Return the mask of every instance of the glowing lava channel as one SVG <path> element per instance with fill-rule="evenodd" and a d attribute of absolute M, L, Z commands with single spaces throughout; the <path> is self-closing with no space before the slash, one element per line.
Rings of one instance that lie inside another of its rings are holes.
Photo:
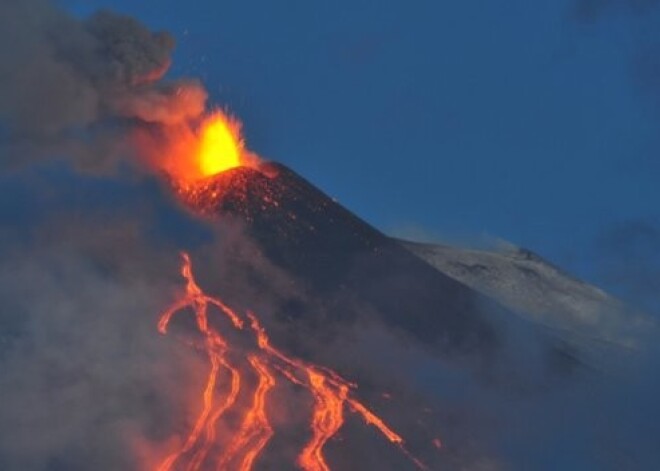
<path fill-rule="evenodd" d="M 253 404 L 246 414 L 238 433 L 220 459 L 218 469 L 230 469 L 226 466 L 243 450 L 243 458 L 240 465 L 237 469 L 241 471 L 248 471 L 252 469 L 253 463 L 274 433 L 267 417 L 265 409 L 266 405 L 266 395 L 275 385 L 275 379 L 269 371 L 264 362 L 252 354 L 248 359 L 260 379 L 254 395 Z"/>
<path fill-rule="evenodd" d="M 188 470 L 198 470 L 213 443 L 215 435 L 215 424 L 224 411 L 230 408 L 236 400 L 240 387 L 240 375 L 237 369 L 231 366 L 226 359 L 227 344 L 225 340 L 216 330 L 209 327 L 208 318 L 208 310 L 209 304 L 215 306 L 228 316 L 235 328 L 240 329 L 244 326 L 242 321 L 235 312 L 219 300 L 205 295 L 194 279 L 192 272 L 192 266 L 188 253 L 182 253 L 183 262 L 181 273 L 186 281 L 186 289 L 183 296 L 161 315 L 158 325 L 158 329 L 161 334 L 166 334 L 170 322 L 173 316 L 177 312 L 187 308 L 192 308 L 195 313 L 198 329 L 205 337 L 205 349 L 211 364 L 211 368 L 202 397 L 203 408 L 192 430 L 189 434 L 182 447 L 168 456 L 156 470 L 161 471 L 169 471 L 178 460 L 196 446 L 200 438 L 202 431 L 206 426 L 206 441 L 194 456 Z M 232 383 L 231 390 L 223 403 L 212 413 L 217 379 L 220 366 L 224 366 L 232 374 Z"/>
<path fill-rule="evenodd" d="M 178 312 L 189 308 L 194 311 L 198 330 L 204 337 L 204 348 L 211 366 L 201 398 L 201 411 L 183 444 L 163 459 L 156 471 L 169 471 L 185 461 L 187 465 L 181 469 L 192 471 L 207 469 L 250 471 L 274 434 L 267 415 L 269 393 L 277 384 L 276 372 L 290 382 L 308 390 L 315 399 L 310 422 L 311 436 L 297 458 L 297 465 L 305 471 L 330 471 L 323 453 L 324 447 L 344 425 L 344 412 L 346 408 L 361 416 L 366 423 L 374 427 L 388 440 L 394 444 L 420 469 L 426 469 L 425 465 L 411 455 L 404 447 L 404 440 L 361 402 L 350 396 L 350 391 L 357 386 L 349 382 L 332 370 L 290 357 L 270 344 L 269 337 L 253 312 L 247 313 L 251 329 L 256 337 L 255 352 L 241 355 L 246 357 L 257 380 L 250 407 L 244 412 L 241 424 L 227 446 L 214 457 L 209 456 L 216 447 L 216 424 L 225 413 L 235 407 L 243 382 L 243 373 L 238 366 L 230 363 L 226 356 L 232 348 L 214 327 L 209 325 L 208 317 L 209 307 L 213 306 L 226 315 L 235 329 L 243 329 L 244 321 L 219 298 L 210 297 L 203 292 L 194 279 L 190 257 L 183 252 L 182 274 L 186 282 L 186 290 L 173 305 L 161 314 L 158 326 L 159 333 L 166 334 L 171 318 Z M 217 401 L 217 383 L 221 368 L 228 371 L 231 379 L 229 391 Z"/>

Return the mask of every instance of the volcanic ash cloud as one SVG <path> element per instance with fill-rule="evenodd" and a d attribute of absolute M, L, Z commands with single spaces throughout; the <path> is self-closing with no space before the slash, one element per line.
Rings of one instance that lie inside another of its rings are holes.
<path fill-rule="evenodd" d="M 3 165 L 14 165 L 52 156 L 72 156 L 77 163 L 86 167 L 97 168 L 114 164 L 119 156 L 130 153 L 130 146 L 126 145 L 127 131 L 145 125 L 174 125 L 196 118 L 204 112 L 207 94 L 200 82 L 194 79 L 162 80 L 170 66 L 174 40 L 167 32 L 154 32 L 133 18 L 108 11 L 101 11 L 85 19 L 74 18 L 46 0 L 5 0 L 0 5 L 0 88 L 0 131 Z"/>

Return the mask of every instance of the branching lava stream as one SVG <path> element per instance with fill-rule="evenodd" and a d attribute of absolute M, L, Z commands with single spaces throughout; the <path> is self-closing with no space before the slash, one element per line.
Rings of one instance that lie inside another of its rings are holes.
<path fill-rule="evenodd" d="M 244 372 L 238 364 L 233 364 L 229 357 L 233 350 L 224 336 L 209 323 L 210 308 L 224 314 L 236 330 L 244 330 L 245 321 L 219 298 L 206 295 L 194 279 L 191 260 L 187 253 L 182 253 L 181 273 L 186 282 L 185 292 L 160 317 L 158 329 L 161 334 L 166 334 L 171 320 L 176 313 L 191 309 L 195 314 L 197 329 L 203 337 L 202 347 L 209 360 L 210 368 L 200 400 L 201 409 L 192 428 L 181 445 L 162 460 L 156 471 L 183 469 L 187 471 L 214 470 L 233 470 L 248 471 L 252 469 L 275 432 L 268 418 L 269 393 L 278 385 L 278 380 L 282 379 L 305 389 L 313 396 L 314 403 L 310 421 L 311 436 L 297 457 L 297 465 L 304 471 L 330 471 L 323 450 L 328 441 L 334 437 L 344 424 L 344 413 L 346 409 L 354 412 L 396 446 L 420 469 L 426 469 L 425 465 L 411 455 L 404 447 L 404 439 L 350 393 L 357 385 L 346 380 L 332 370 L 290 357 L 272 345 L 265 330 L 254 313 L 246 312 L 250 330 L 254 337 L 254 351 L 243 354 L 257 379 L 256 385 L 251 392 L 245 388 Z M 240 394 L 251 394 L 251 401 L 240 423 L 226 446 L 220 448 L 216 442 L 217 423 L 225 413 L 236 408 Z M 225 373 L 229 384 L 226 392 L 222 395 L 218 386 Z"/>

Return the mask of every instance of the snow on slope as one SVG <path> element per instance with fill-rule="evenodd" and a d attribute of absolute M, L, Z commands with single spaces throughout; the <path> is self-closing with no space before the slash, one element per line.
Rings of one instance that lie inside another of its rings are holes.
<path fill-rule="evenodd" d="M 447 275 L 493 298 L 514 311 L 536 322 L 571 334 L 595 340 L 610 342 L 629 347 L 635 346 L 642 335 L 652 327 L 652 322 L 647 316 L 630 308 L 598 288 L 572 277 L 528 250 L 512 247 L 496 251 L 475 250 L 438 244 L 430 244 L 399 240 L 401 244 L 413 253 Z"/>

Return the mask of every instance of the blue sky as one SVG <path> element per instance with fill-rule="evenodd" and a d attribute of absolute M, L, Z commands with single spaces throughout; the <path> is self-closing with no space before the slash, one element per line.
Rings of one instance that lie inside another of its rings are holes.
<path fill-rule="evenodd" d="M 80 15 L 104 7 L 134 15 L 153 28 L 170 30 L 179 42 L 171 75 L 199 76 L 209 89 L 213 103 L 225 106 L 243 120 L 249 146 L 263 157 L 289 165 L 365 219 L 387 232 L 421 233 L 433 238 L 467 241 L 496 236 L 534 250 L 589 280 L 602 281 L 594 264 L 594 243 L 613 226 L 631 221 L 658 222 L 660 121 L 652 76 L 640 74 L 639 59 L 660 42 L 660 12 L 653 8 L 638 14 L 614 6 L 594 21 L 580 22 L 572 14 L 575 5 L 569 0 L 514 0 L 507 2 L 422 1 L 414 3 L 390 0 L 310 1 L 269 2 L 252 0 L 240 1 L 68 1 L 61 2 Z"/>

